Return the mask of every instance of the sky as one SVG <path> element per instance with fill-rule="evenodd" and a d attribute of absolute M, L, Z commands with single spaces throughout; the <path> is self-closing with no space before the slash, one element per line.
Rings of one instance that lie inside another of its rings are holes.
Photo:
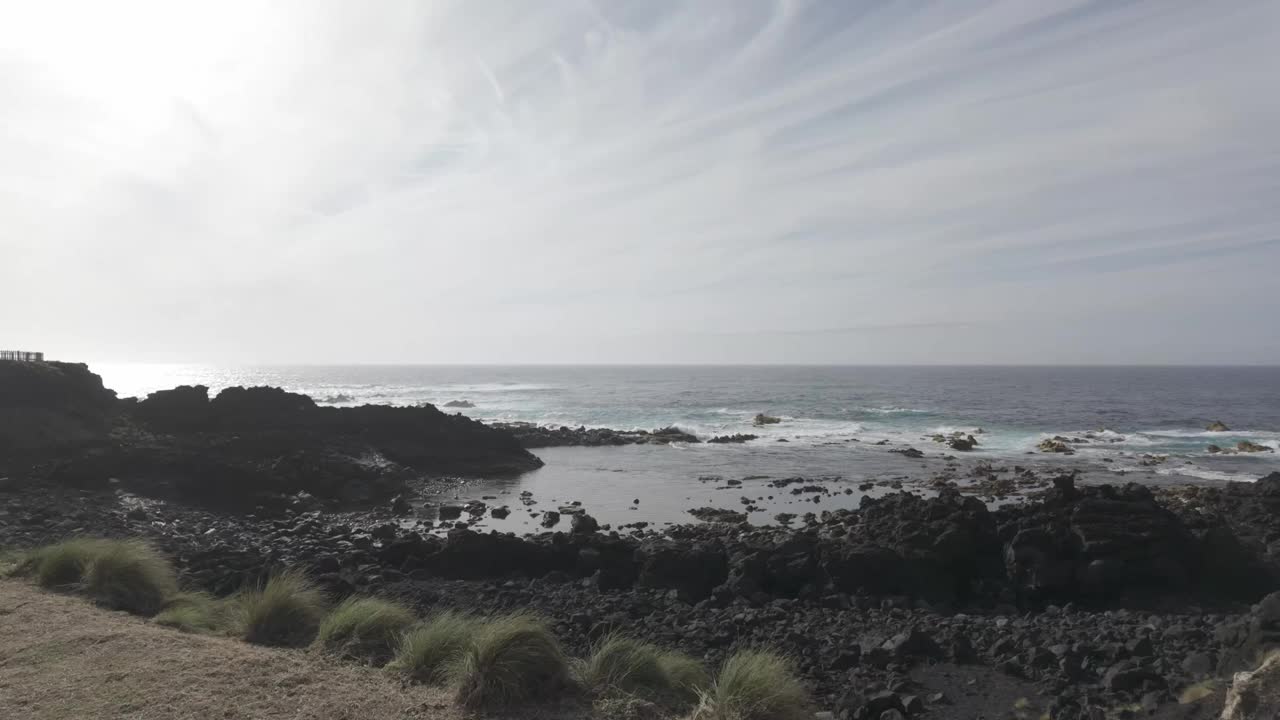
<path fill-rule="evenodd" d="M 717 0 L 155 1 L 0 1 L 0 347 L 103 362 L 317 363 L 1280 363 L 1280 2 L 1176 0 Z"/>

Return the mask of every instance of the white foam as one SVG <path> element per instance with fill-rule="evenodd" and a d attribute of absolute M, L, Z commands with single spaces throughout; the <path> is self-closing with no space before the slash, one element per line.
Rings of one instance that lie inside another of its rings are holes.
<path fill-rule="evenodd" d="M 1200 479 L 1220 481 L 1254 482 L 1258 477 L 1254 474 L 1235 473 L 1212 470 L 1188 466 L 1176 466 L 1174 467 L 1161 467 L 1156 469 L 1155 473 L 1164 476 L 1181 476 L 1192 477 Z"/>
<path fill-rule="evenodd" d="M 931 414 L 931 411 L 922 409 L 889 406 L 891 407 L 860 407 L 853 409 L 857 412 L 884 415 L 909 414 Z"/>

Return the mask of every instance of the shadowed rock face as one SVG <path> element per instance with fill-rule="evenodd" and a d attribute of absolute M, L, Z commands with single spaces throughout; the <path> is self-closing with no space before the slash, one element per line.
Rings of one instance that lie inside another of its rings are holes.
<path fill-rule="evenodd" d="M 116 403 L 115 393 L 104 388 L 100 377 L 81 364 L 50 362 L 34 363 L 0 360 L 0 457 L 26 457 L 56 451 L 63 451 L 102 441 L 107 431 L 109 416 Z"/>
<path fill-rule="evenodd" d="M 137 492 L 230 506 L 280 503 L 284 496 L 303 491 L 327 501 L 360 503 L 391 497 L 409 476 L 431 474 L 487 476 L 515 474 L 539 467 L 542 461 L 522 448 L 512 435 L 458 415 L 448 415 L 431 406 L 407 408 L 380 406 L 348 408 L 319 407 L 307 396 L 267 387 L 228 388 L 211 399 L 205 386 L 186 386 L 155 393 L 143 400 L 118 400 L 84 364 L 0 362 L 0 463 L 11 469 L 91 487 L 115 478 Z"/>

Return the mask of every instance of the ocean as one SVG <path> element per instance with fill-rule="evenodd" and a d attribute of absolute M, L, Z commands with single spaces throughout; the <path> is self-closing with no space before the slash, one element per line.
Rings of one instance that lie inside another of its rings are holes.
<path fill-rule="evenodd" d="M 580 500 L 603 522 L 687 522 L 686 510 L 698 504 L 732 508 L 748 497 L 767 508 L 758 519 L 766 522 L 777 508 L 794 513 L 801 500 L 770 491 L 769 479 L 794 476 L 839 478 L 852 484 L 895 477 L 925 477 L 941 469 L 946 448 L 927 439 L 931 434 L 982 430 L 979 449 L 963 455 L 963 461 L 1082 469 L 1089 481 L 1198 482 L 1252 481 L 1280 466 L 1280 367 L 937 367 L 799 366 L 318 366 L 224 367 L 185 365 L 92 365 L 110 387 L 126 398 L 182 384 L 205 384 L 215 391 L 233 385 L 272 385 L 309 395 L 321 404 L 345 406 L 373 403 L 407 405 L 467 400 L 476 406 L 458 411 L 483 421 L 525 421 L 549 425 L 650 429 L 674 425 L 705 438 L 718 434 L 753 433 L 762 437 L 743 446 L 681 445 L 668 447 L 554 448 L 537 450 L 547 467 L 515 480 L 459 483 L 458 498 L 511 495 L 528 490 L 548 504 Z M 1038 441 L 1056 435 L 1079 437 L 1090 431 L 1095 439 L 1068 458 L 1033 452 Z M 873 443 L 884 440 L 926 451 L 926 461 L 911 461 Z M 1242 440 L 1258 444 L 1273 452 L 1212 455 L 1207 446 L 1233 447 Z M 827 496 L 821 509 L 856 504 L 862 492 Z M 751 426 L 757 412 L 781 417 L 782 423 L 761 428 Z M 722 479 L 753 478 L 730 497 Z M 1229 432 L 1206 431 L 1213 420 L 1227 424 Z M 517 512 L 504 528 L 530 523 Z"/>

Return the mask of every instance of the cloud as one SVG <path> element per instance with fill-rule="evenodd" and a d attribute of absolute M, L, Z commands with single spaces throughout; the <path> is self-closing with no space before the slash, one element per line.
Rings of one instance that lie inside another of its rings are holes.
<path fill-rule="evenodd" d="M 211 4 L 48 2 L 0 10 L 0 254 L 0 284 L 39 302 L 0 308 L 0 336 L 65 355 L 253 361 L 597 361 L 768 360 L 777 356 L 767 337 L 819 328 L 910 328 L 863 343 L 856 333 L 815 333 L 797 359 L 827 362 L 1046 361 L 1061 356 L 1062 342 L 1030 329 L 1050 318 L 1092 361 L 1177 361 L 1195 354 L 1166 338 L 1145 348 L 1124 340 L 1136 317 L 1151 327 L 1183 328 L 1188 307 L 1209 308 L 1186 332 L 1211 331 L 1243 361 L 1264 361 L 1277 339 L 1236 315 L 1276 313 L 1280 299 L 1250 282 L 1280 257 L 1280 98 L 1269 91 L 1280 54 L 1280 9 L 1265 0 L 1243 0 L 1221 8 L 1198 2 L 821 2 L 817 0 L 477 2 L 240 2 Z M 1127 288 L 1136 282 L 1174 295 L 1161 310 Z M 606 342 L 619 336 L 665 338 L 657 346 Z M 998 339 L 1025 336 L 1014 350 Z"/>

